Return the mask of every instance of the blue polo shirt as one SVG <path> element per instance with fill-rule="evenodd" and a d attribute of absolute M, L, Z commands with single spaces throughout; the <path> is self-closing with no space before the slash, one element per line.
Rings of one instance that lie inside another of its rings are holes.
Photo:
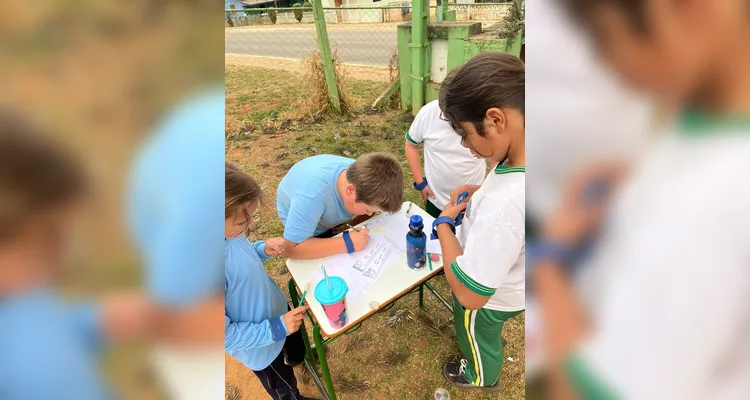
<path fill-rule="evenodd" d="M 224 89 L 218 89 L 197 95 L 175 109 L 148 139 L 142 151 L 135 161 L 130 188 L 129 220 L 135 242 L 141 252 L 146 268 L 147 285 L 150 295 L 164 304 L 174 306 L 187 306 L 221 290 L 224 213 Z"/>
<path fill-rule="evenodd" d="M 101 341 L 99 309 L 93 305 L 83 305 L 72 307 L 64 307 L 61 301 L 51 288 L 41 288 L 23 294 L 0 298 L 0 395 L 0 399 L 69 399 L 92 400 L 108 399 L 112 397 L 98 372 L 97 352 Z"/>
<path fill-rule="evenodd" d="M 277 210 L 280 218 L 285 228 L 283 237 L 294 243 L 298 243 L 320 234 L 351 219 L 354 215 L 347 211 L 341 198 L 338 193 L 336 184 L 339 175 L 351 165 L 355 160 L 343 157 L 331 155 L 319 155 L 304 159 L 293 166 L 279 184 L 277 194 Z"/>
<path fill-rule="evenodd" d="M 251 369 L 257 371 L 266 368 L 280 354 L 287 335 L 287 329 L 283 321 L 283 315 L 288 312 L 286 297 L 265 270 L 263 262 L 269 258 L 264 254 L 265 242 L 250 243 L 244 235 L 237 238 L 226 239 L 225 250 L 225 350 L 233 357 Z"/>

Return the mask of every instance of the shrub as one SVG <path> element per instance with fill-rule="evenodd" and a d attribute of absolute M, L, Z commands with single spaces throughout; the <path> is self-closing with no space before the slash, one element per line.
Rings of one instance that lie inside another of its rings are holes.
<path fill-rule="evenodd" d="M 295 3 L 292 7 L 294 8 L 293 12 L 296 20 L 299 22 L 301 22 L 303 17 L 303 10 L 301 9 L 302 5 L 298 3 Z"/>

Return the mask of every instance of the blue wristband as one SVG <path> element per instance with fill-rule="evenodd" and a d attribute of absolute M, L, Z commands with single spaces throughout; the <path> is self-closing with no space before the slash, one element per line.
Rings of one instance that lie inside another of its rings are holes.
<path fill-rule="evenodd" d="M 429 185 L 428 184 L 426 177 L 423 177 L 423 181 L 421 183 L 417 184 L 418 183 L 413 183 L 413 187 L 417 190 L 420 191 Z"/>
<path fill-rule="evenodd" d="M 439 239 L 438 238 L 437 229 L 436 231 L 437 226 L 443 223 L 449 224 L 451 226 L 451 230 L 455 233 L 455 221 L 449 217 L 445 216 L 439 216 L 433 223 L 433 227 L 432 231 L 431 240 Z"/>
<path fill-rule="evenodd" d="M 526 266 L 527 272 L 533 270 L 537 263 L 542 260 L 546 260 L 565 265 L 569 263 L 576 253 L 576 249 L 558 242 L 547 240 L 540 240 L 542 241 L 531 243 L 529 244 L 527 252 L 527 262 Z"/>
<path fill-rule="evenodd" d="M 355 252 L 354 246 L 350 236 L 349 231 L 344 231 L 342 235 L 343 238 L 347 249 L 347 253 L 351 254 Z"/>

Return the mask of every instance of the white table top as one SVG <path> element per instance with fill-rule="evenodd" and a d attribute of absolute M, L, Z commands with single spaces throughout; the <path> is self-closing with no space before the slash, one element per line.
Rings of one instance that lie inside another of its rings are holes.
<path fill-rule="evenodd" d="M 341 328 L 335 328 L 331 326 L 322 308 L 313 295 L 313 287 L 308 291 L 305 300 L 325 336 L 331 338 L 337 336 L 389 304 L 402 295 L 442 271 L 442 255 L 438 261 L 432 261 L 432 271 L 428 266 L 416 271 L 408 268 L 406 258 L 406 252 L 394 247 L 393 251 L 400 252 L 396 260 L 391 264 L 364 294 L 362 298 L 355 304 L 347 304 L 348 320 L 347 324 Z M 323 258 L 312 260 L 294 260 L 288 259 L 286 263 L 291 275 L 299 287 L 303 286 L 328 258 Z M 411 205 L 410 215 L 430 216 L 429 214 L 417 205 L 406 201 L 402 206 L 402 212 Z M 369 304 L 374 301 L 378 303 L 378 308 L 372 310 Z M 381 226 L 372 230 L 376 233 L 385 228 Z M 431 227 L 425 227 L 425 234 L 429 235 Z"/>

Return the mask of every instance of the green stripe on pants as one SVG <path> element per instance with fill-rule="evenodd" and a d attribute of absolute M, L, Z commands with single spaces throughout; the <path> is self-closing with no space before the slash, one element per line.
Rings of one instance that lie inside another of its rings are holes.
<path fill-rule="evenodd" d="M 453 295 L 454 322 L 458 344 L 463 356 L 467 361 L 465 373 L 468 380 L 477 386 L 492 386 L 499 380 L 504 358 L 502 342 L 502 329 L 505 322 L 511 318 L 521 313 L 523 311 L 507 312 L 486 309 L 482 308 L 478 310 L 466 310 Z"/>

